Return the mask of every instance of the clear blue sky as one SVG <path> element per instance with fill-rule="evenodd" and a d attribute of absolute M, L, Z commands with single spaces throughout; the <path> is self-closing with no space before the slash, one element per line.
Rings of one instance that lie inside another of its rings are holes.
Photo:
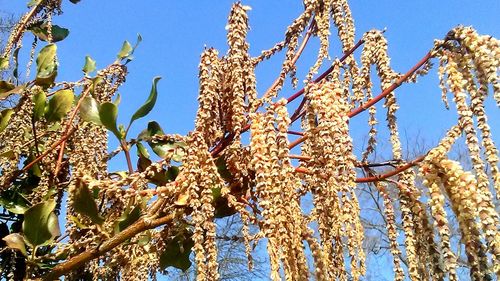
<path fill-rule="evenodd" d="M 193 122 L 197 107 L 198 70 L 199 56 L 205 46 L 212 46 L 220 50 L 222 54 L 226 51 L 225 34 L 225 25 L 232 1 L 223 0 L 213 1 L 204 0 L 192 1 L 134 1 L 128 0 L 112 1 L 82 0 L 77 6 L 64 0 L 64 15 L 54 18 L 54 23 L 70 29 L 71 33 L 68 38 L 58 44 L 60 65 L 59 80 L 79 80 L 85 55 L 89 55 L 97 61 L 98 68 L 104 67 L 113 61 L 124 39 L 134 42 L 138 32 L 142 35 L 143 41 L 135 53 L 135 60 L 129 64 L 127 82 L 120 90 L 122 98 L 118 120 L 126 124 L 133 113 L 147 97 L 153 77 L 158 75 L 163 77 L 159 84 L 159 96 L 156 108 L 149 115 L 134 124 L 130 136 L 134 137 L 144 127 L 148 120 L 157 120 L 166 132 L 185 134 L 193 128 Z M 450 29 L 459 24 L 472 25 L 482 34 L 490 34 L 500 39 L 500 0 L 467 1 L 463 0 L 359 1 L 349 1 L 355 21 L 358 40 L 364 32 L 373 28 L 380 29 L 386 28 L 392 65 L 398 71 L 405 72 L 431 48 L 434 39 L 443 38 Z M 443 135 L 444 131 L 456 122 L 456 114 L 454 110 L 446 112 L 440 100 L 437 76 L 432 72 L 415 85 L 403 85 L 397 92 L 401 107 L 399 114 L 401 132 L 406 131 L 410 137 L 418 134 L 429 143 L 434 143 Z M 287 26 L 302 10 L 302 1 L 254 1 L 242 1 L 253 8 L 249 13 L 251 30 L 249 36 L 252 54 L 256 55 L 282 39 Z M 258 88 L 261 94 L 278 74 L 281 59 L 274 59 L 257 70 Z M 316 55 L 317 40 L 313 40 L 299 63 L 298 75 L 300 82 Z M 500 112 L 490 101 L 487 109 L 496 143 L 500 143 Z M 0 0 L 0 9 L 20 14 L 26 10 L 26 0 Z M 352 129 L 353 137 L 359 150 L 367 131 Z M 340 56 L 337 40 L 332 40 L 331 57 Z M 366 115 L 351 122 L 353 127 L 366 122 Z M 287 86 L 283 92 L 285 96 L 294 91 Z M 27 40 L 24 45 L 28 46 L 31 42 Z"/>
<path fill-rule="evenodd" d="M 128 0 L 114 1 L 83 0 L 76 6 L 65 0 L 63 8 L 64 14 L 54 19 L 54 23 L 70 29 L 71 33 L 68 38 L 59 43 L 60 79 L 79 80 L 85 55 L 89 55 L 97 61 L 98 67 L 104 67 L 113 61 L 124 39 L 134 42 L 138 32 L 144 39 L 135 54 L 135 59 L 129 66 L 128 82 L 119 90 L 123 98 L 118 119 L 125 124 L 148 94 L 152 77 L 158 75 L 163 77 L 159 84 L 159 98 L 155 110 L 147 117 L 135 123 L 130 136 L 137 134 L 148 120 L 158 120 L 166 131 L 172 133 L 186 133 L 193 128 L 193 121 L 197 107 L 196 99 L 198 83 L 197 79 L 199 56 L 205 46 L 212 46 L 224 53 L 226 49 L 224 28 L 232 1 L 132 1 Z M 381 29 L 387 28 L 386 35 L 389 41 L 389 51 L 394 69 L 404 72 L 423 56 L 430 48 L 435 38 L 442 38 L 450 29 L 459 24 L 472 25 L 481 33 L 500 37 L 500 0 L 465 1 L 450 0 L 440 1 L 387 1 L 350 1 L 358 38 L 365 32 L 373 28 Z M 398 92 L 401 104 L 400 116 L 401 127 L 413 134 L 419 131 L 430 140 L 436 140 L 455 119 L 454 111 L 443 112 L 436 75 L 429 75 L 416 85 L 403 85 Z M 253 9 L 249 12 L 251 29 L 249 36 L 252 55 L 259 54 L 262 49 L 266 49 L 282 38 L 287 26 L 302 10 L 302 1 L 282 1 L 242 1 L 246 5 L 250 5 Z M 257 70 L 259 91 L 263 92 L 276 76 L 281 59 L 275 59 Z M 299 80 L 314 59 L 317 45 L 313 42 L 299 62 Z M 27 1 L 0 0 L 0 9 L 17 13 L 26 11 L 25 5 Z M 493 128 L 500 128 L 498 111 L 491 107 L 489 111 Z M 339 45 L 332 39 L 331 57 L 339 56 Z M 292 92 L 291 88 L 284 88 L 284 96 Z M 353 131 L 356 136 L 362 137 L 365 133 Z M 442 117 L 446 125 L 442 126 L 439 121 Z M 27 47 L 31 41 L 24 41 Z"/>

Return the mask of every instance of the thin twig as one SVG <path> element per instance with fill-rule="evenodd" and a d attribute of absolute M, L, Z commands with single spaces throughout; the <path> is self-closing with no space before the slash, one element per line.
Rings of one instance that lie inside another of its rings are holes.
<path fill-rule="evenodd" d="M 56 148 L 70 136 L 76 129 L 75 127 L 72 127 L 69 132 L 56 142 L 54 143 L 39 156 L 32 161 L 24 167 L 21 171 L 21 173 L 23 173 L 27 171 L 34 165 L 46 156 L 54 149 Z"/>
<path fill-rule="evenodd" d="M 105 241 L 100 245 L 94 248 L 83 252 L 58 265 L 51 269 L 49 273 L 42 277 L 42 280 L 55 280 L 74 269 L 79 267 L 89 261 L 96 258 L 113 249 L 125 241 L 146 230 L 154 228 L 172 222 L 176 216 L 176 213 L 154 219 L 150 219 L 143 217 L 121 232 L 117 234 L 108 240 Z"/>
<path fill-rule="evenodd" d="M 234 133 L 230 133 L 217 144 L 211 153 L 213 157 L 218 156 L 227 145 L 234 139 L 235 135 Z M 342 62 L 353 53 L 356 49 L 360 47 L 364 42 L 363 40 L 359 40 L 356 45 L 343 55 L 340 59 L 341 63 Z M 314 80 L 314 84 L 319 82 L 326 77 L 333 71 L 334 67 L 332 66 L 329 68 Z M 300 96 L 305 93 L 305 88 L 302 88 L 287 99 L 287 103 L 291 102 Z M 250 124 L 246 124 L 242 129 L 241 132 L 247 132 L 250 128 Z"/>
<path fill-rule="evenodd" d="M 379 181 L 384 180 L 388 178 L 398 174 L 416 165 L 425 159 L 425 155 L 423 155 L 406 164 L 399 167 L 389 172 L 383 174 L 372 176 L 360 178 L 357 178 L 355 182 L 358 183 L 365 183 Z M 304 167 L 299 167 L 295 169 L 296 172 L 301 173 L 310 174 L 311 172 L 310 170 Z"/>
<path fill-rule="evenodd" d="M 300 57 L 304 50 L 311 36 L 316 25 L 314 19 L 314 17 L 306 33 L 302 42 L 294 56 L 290 62 L 290 65 L 295 65 L 295 64 Z M 281 79 L 281 73 L 280 75 L 266 91 L 263 95 L 262 100 L 263 100 L 269 96 L 275 89 L 280 83 Z"/>
<path fill-rule="evenodd" d="M 415 72 L 423 65 L 432 57 L 432 53 L 428 52 L 423 58 L 406 73 L 402 76 L 394 83 L 390 86 L 382 91 L 381 93 L 364 104 L 356 109 L 355 109 L 348 114 L 348 117 L 351 118 L 355 116 L 369 108 L 388 95 L 401 85 Z M 304 136 L 289 144 L 289 149 L 291 149 L 304 141 L 309 137 Z"/>
<path fill-rule="evenodd" d="M 70 130 L 73 125 L 74 118 L 75 118 L 84 99 L 88 94 L 90 91 L 91 87 L 89 85 L 84 91 L 80 96 L 80 97 L 67 122 L 65 130 L 63 134 L 64 135 L 68 134 Z M 64 154 L 64 152 L 66 141 L 63 141 L 60 147 L 57 161 L 54 173 L 54 176 L 57 178 L 60 168 Z"/>

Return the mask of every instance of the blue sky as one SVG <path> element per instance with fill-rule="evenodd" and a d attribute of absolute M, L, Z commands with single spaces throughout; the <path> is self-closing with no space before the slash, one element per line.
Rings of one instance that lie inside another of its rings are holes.
<path fill-rule="evenodd" d="M 130 134 L 133 138 L 143 129 L 149 120 L 157 120 L 166 132 L 185 134 L 193 128 L 193 122 L 197 107 L 198 70 L 199 56 L 205 46 L 218 48 L 223 55 L 226 51 L 225 34 L 225 25 L 232 1 L 221 0 L 175 1 L 83 0 L 76 6 L 64 0 L 63 15 L 54 18 L 54 23 L 72 30 L 69 37 L 58 44 L 60 65 L 59 80 L 73 81 L 80 79 L 85 56 L 90 54 L 100 68 L 112 63 L 124 40 L 134 43 L 138 32 L 144 39 L 134 55 L 135 59 L 129 65 L 127 81 L 119 91 L 123 95 L 118 118 L 121 123 L 127 123 L 130 117 L 146 98 L 149 93 L 152 78 L 158 75 L 164 77 L 159 83 L 159 95 L 156 107 L 147 117 L 135 122 Z M 392 65 L 397 71 L 405 72 L 421 58 L 432 46 L 434 38 L 443 38 L 449 30 L 459 24 L 472 25 L 482 34 L 490 34 L 500 39 L 500 0 L 467 1 L 463 0 L 444 0 L 396 1 L 382 0 L 378 1 L 350 1 L 356 27 L 356 38 L 360 39 L 365 30 L 386 28 Z M 448 128 L 457 122 L 455 110 L 445 111 L 440 99 L 437 76 L 432 73 L 420 79 L 418 84 L 404 85 L 397 90 L 401 108 L 398 115 L 401 132 L 411 137 L 418 135 L 428 143 L 435 144 Z M 251 54 L 256 55 L 282 39 L 287 26 L 303 10 L 301 1 L 254 1 L 242 1 L 253 8 L 249 13 L 251 30 L 249 36 Z M 258 88 L 260 93 L 264 92 L 279 72 L 282 57 L 278 57 L 257 68 Z M 300 82 L 316 56 L 317 39 L 313 39 L 298 64 L 298 76 Z M 500 143 L 500 111 L 490 100 L 487 111 L 496 144 Z M 366 123 L 366 113 L 351 122 L 354 141 L 358 150 L 362 146 L 366 130 L 356 129 Z M 12 0 L 0 0 L 0 10 L 22 14 L 26 9 L 26 1 Z M 340 56 L 338 41 L 332 36 L 331 57 Z M 294 92 L 288 85 L 283 92 L 284 97 Z M 125 169 L 125 165 L 116 164 L 117 169 Z M 24 40 L 25 46 L 30 46 L 31 40 Z"/>
<path fill-rule="evenodd" d="M 128 82 L 119 90 L 123 98 L 118 119 L 125 124 L 149 92 L 152 78 L 157 75 L 164 77 L 159 84 L 159 99 L 156 107 L 149 116 L 135 123 L 130 136 L 136 135 L 149 120 L 158 120 L 166 132 L 184 134 L 193 128 L 193 122 L 197 107 L 196 99 L 198 83 L 197 79 L 199 56 L 205 46 L 212 46 L 224 53 L 226 49 L 224 28 L 232 1 L 132 1 L 128 0 L 114 1 L 83 0 L 76 6 L 64 0 L 64 15 L 54 18 L 54 23 L 69 28 L 71 32 L 68 38 L 59 43 L 60 79 L 73 81 L 80 78 L 84 57 L 89 55 L 97 61 L 98 68 L 111 64 L 124 39 L 134 42 L 138 32 L 144 39 L 134 55 L 135 59 L 129 66 Z M 500 0 L 467 1 L 447 0 L 443 1 L 350 1 L 358 38 L 366 31 L 374 28 L 379 29 L 387 28 L 386 36 L 389 42 L 389 51 L 394 68 L 404 73 L 429 50 L 435 38 L 442 38 L 450 29 L 459 24 L 472 25 L 481 33 L 500 37 Z M 398 92 L 401 104 L 400 116 L 401 127 L 414 133 L 419 131 L 428 133 L 428 138 L 436 140 L 455 119 L 454 111 L 443 113 L 436 75 L 429 75 L 416 85 L 403 85 Z M 249 36 L 252 54 L 256 55 L 282 38 L 288 24 L 302 11 L 301 1 L 243 1 L 253 9 L 249 12 L 251 30 Z M 276 58 L 257 70 L 259 91 L 263 92 L 277 75 L 282 58 Z M 315 58 L 317 40 L 312 41 L 299 63 L 299 81 Z M 20 13 L 26 11 L 26 1 L 0 0 L 0 9 Z M 334 38 L 331 49 L 331 57 L 339 56 L 339 45 Z M 491 107 L 489 111 L 492 122 L 499 118 L 498 111 Z M 294 91 L 288 87 L 282 92 L 286 96 Z M 354 132 L 355 138 L 364 136 L 364 131 Z M 442 126 L 438 122 L 442 117 L 446 125 Z M 500 127 L 498 123 L 491 123 L 494 129 Z M 28 47 L 31 39 L 24 42 Z M 362 116 L 359 122 L 366 123 Z"/>

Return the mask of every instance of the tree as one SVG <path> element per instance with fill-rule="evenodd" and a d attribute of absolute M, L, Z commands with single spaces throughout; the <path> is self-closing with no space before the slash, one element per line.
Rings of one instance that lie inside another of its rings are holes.
<path fill-rule="evenodd" d="M 42 0 L 29 2 L 30 10 L 22 17 L 10 34 L 0 58 L 0 67 L 17 66 L 18 53 L 24 33 L 34 34 L 33 55 L 39 40 L 46 42 L 36 54 L 36 77 L 26 83 L 1 81 L 1 99 L 17 95 L 16 104 L 2 111 L 0 122 L 0 193 L 3 276 L 8 279 L 39 278 L 50 280 L 65 276 L 65 280 L 109 279 L 142 280 L 172 269 L 195 270 L 197 280 L 218 279 L 224 267 L 220 257 L 221 240 L 241 240 L 251 268 L 253 247 L 264 246 L 268 252 L 271 279 L 359 280 L 366 270 L 365 258 L 368 241 L 363 230 L 374 225 L 362 220 L 361 190 L 369 188 L 382 219 L 387 246 L 393 257 L 394 279 L 458 279 L 457 267 L 464 265 L 473 280 L 492 279 L 500 274 L 499 221 L 495 206 L 500 187 L 498 156 L 484 108 L 489 95 L 500 105 L 500 87 L 498 76 L 500 42 L 493 37 L 479 34 L 470 27 L 459 26 L 453 29 L 405 74 L 399 73 L 391 68 L 383 31 L 371 30 L 356 43 L 352 16 L 347 1 L 304 1 L 304 11 L 287 29 L 284 40 L 255 58 L 248 54 L 248 6 L 237 3 L 232 6 L 227 27 L 228 53 L 222 57 L 215 48 L 206 48 L 201 57 L 199 76 L 199 107 L 193 131 L 186 136 L 165 134 L 159 124 L 152 120 L 136 138 L 130 136 L 130 126 L 150 112 L 156 104 L 160 77 L 153 78 L 149 96 L 125 125 L 117 125 L 119 97 L 115 92 L 125 81 L 128 65 L 142 38 L 134 45 L 125 41 L 114 62 L 97 72 L 93 58 L 86 57 L 81 80 L 73 82 L 58 82 L 57 43 L 68 35 L 69 30 L 52 24 L 52 16 L 62 13 L 60 0 Z M 394 90 L 404 83 L 414 82 L 432 68 L 432 60 L 437 60 L 444 102 L 448 93 L 452 93 L 458 119 L 439 144 L 423 155 L 410 159 L 404 157 L 396 116 L 398 107 Z M 278 99 L 278 94 L 288 76 L 296 84 L 296 63 L 311 37 L 318 37 L 320 42 L 317 58 L 305 78 L 305 87 L 286 99 Z M 280 75 L 265 93 L 257 95 L 255 68 L 279 52 L 285 53 Z M 369 139 L 364 153 L 359 158 L 354 155 L 349 123 L 368 110 Z M 391 159 L 375 160 L 374 152 L 380 150 L 376 111 L 381 100 L 387 109 L 385 116 L 391 144 Z M 329 53 L 329 38 L 333 22 L 344 52 L 325 72 L 315 76 Z M 458 162 L 449 159 L 449 152 L 463 134 L 473 171 L 466 172 Z M 241 235 L 223 235 L 216 223 L 225 216 L 241 220 Z M 110 172 L 107 166 L 109 160 L 119 154 L 124 155 L 128 172 Z M 119 142 L 120 148 L 108 154 L 108 133 Z M 375 75 L 380 82 L 381 94 L 373 95 Z M 451 233 L 450 218 L 456 220 L 457 233 Z M 356 49 L 362 49 L 360 60 L 354 59 Z M 62 233 L 59 222 L 63 217 L 67 220 Z M 302 99 L 297 108 L 290 107 L 295 99 Z M 417 170 L 424 185 L 416 184 Z M 249 143 L 245 141 L 246 132 L 250 132 Z M 197 266 L 191 265 L 191 254 Z M 405 234 L 398 237 L 398 228 Z"/>

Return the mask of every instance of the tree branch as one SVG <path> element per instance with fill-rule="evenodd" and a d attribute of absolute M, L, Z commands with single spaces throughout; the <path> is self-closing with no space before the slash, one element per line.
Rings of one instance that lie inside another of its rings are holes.
<path fill-rule="evenodd" d="M 397 80 L 397 81 L 387 88 L 383 90 L 380 94 L 366 102 L 366 103 L 356 109 L 355 109 L 348 114 L 348 117 L 351 118 L 359 114 L 375 104 L 382 99 L 388 95 L 401 85 L 415 72 L 423 65 L 432 57 L 432 52 L 428 52 L 423 58 L 406 73 Z M 291 149 L 298 145 L 304 141 L 309 137 L 303 135 L 302 137 L 289 144 L 289 149 Z"/>
<path fill-rule="evenodd" d="M 398 174 L 414 166 L 415 166 L 422 161 L 423 161 L 426 155 L 422 155 L 414 160 L 391 171 L 383 174 L 372 176 L 360 178 L 357 178 L 355 182 L 358 183 L 365 183 L 379 181 L 384 180 L 388 178 Z M 299 167 L 295 169 L 295 171 L 300 173 L 311 174 L 312 172 L 308 169 L 304 167 Z"/>
<path fill-rule="evenodd" d="M 40 280 L 54 280 L 67 273 L 82 266 L 85 263 L 100 256 L 116 247 L 125 241 L 146 230 L 154 228 L 172 222 L 175 217 L 175 214 L 170 214 L 163 217 L 155 219 L 150 219 L 143 217 L 124 230 L 108 240 L 103 242 L 101 245 L 81 253 L 71 258 L 67 261 L 57 265 L 47 274 Z"/>

